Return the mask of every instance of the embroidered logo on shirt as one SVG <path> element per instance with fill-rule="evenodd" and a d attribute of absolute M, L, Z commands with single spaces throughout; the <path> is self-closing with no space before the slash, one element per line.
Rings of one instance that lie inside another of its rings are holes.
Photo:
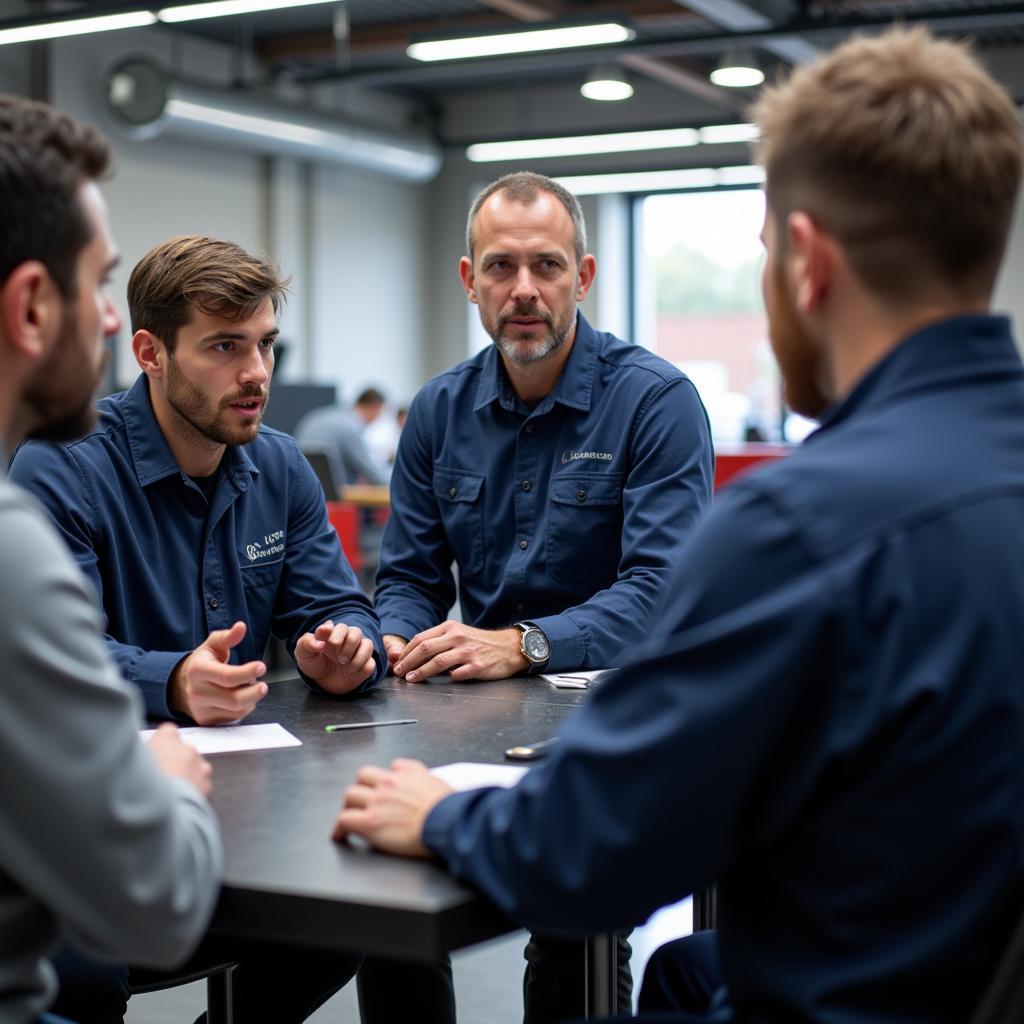
<path fill-rule="evenodd" d="M 251 563 L 255 563 L 266 559 L 274 555 L 282 554 L 285 548 L 284 541 L 285 534 L 283 530 L 277 530 L 263 537 L 262 541 L 256 540 L 246 545 L 245 551 Z"/>
<path fill-rule="evenodd" d="M 566 450 L 562 452 L 561 461 L 562 464 L 568 464 L 575 461 L 582 460 L 591 460 L 608 462 L 613 460 L 615 453 L 594 451 Z"/>

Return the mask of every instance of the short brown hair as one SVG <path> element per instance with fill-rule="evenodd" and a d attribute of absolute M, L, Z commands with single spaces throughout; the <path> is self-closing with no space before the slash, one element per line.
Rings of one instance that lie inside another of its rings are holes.
<path fill-rule="evenodd" d="M 150 250 L 135 267 L 128 282 L 127 296 L 133 333 L 144 328 L 162 340 L 168 350 L 173 351 L 179 329 L 189 322 L 192 306 L 204 313 L 239 322 L 249 319 L 269 297 L 276 314 L 280 311 L 290 279 L 282 278 L 277 267 L 268 261 L 251 255 L 234 243 L 201 236 L 176 236 Z"/>
<path fill-rule="evenodd" d="M 765 90 L 751 112 L 761 132 L 756 154 L 765 167 L 768 206 L 779 227 L 791 211 L 801 208 L 817 218 L 840 240 L 855 272 L 876 297 L 899 306 L 943 289 L 960 298 L 990 295 L 1004 250 L 1020 182 L 1022 159 L 1021 129 L 1011 100 L 961 44 L 935 39 L 925 28 L 896 29 L 872 38 L 853 38 L 819 61 L 798 68 L 786 81 Z"/>
<path fill-rule="evenodd" d="M 513 201 L 530 204 L 536 201 L 539 192 L 548 192 L 559 200 L 569 215 L 574 229 L 574 248 L 577 264 L 581 262 L 587 250 L 586 227 L 581 207 L 575 195 L 552 178 L 533 172 L 522 171 L 506 174 L 483 189 L 475 199 L 469 211 L 466 228 L 466 250 L 471 262 L 475 256 L 472 232 L 473 224 L 483 205 L 494 194 L 500 191 Z"/>
<path fill-rule="evenodd" d="M 0 283 L 6 280 L 16 267 L 29 260 L 39 260 L 47 269 L 65 299 L 76 294 L 76 265 L 81 250 L 91 241 L 93 230 L 77 196 L 81 185 L 104 177 L 109 165 L 109 147 L 104 137 L 94 128 L 43 103 L 8 95 L 0 96 Z"/>

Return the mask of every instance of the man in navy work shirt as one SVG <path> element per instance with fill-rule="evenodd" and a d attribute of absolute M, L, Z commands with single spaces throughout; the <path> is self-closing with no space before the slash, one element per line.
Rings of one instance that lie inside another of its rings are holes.
<path fill-rule="evenodd" d="M 384 670 L 377 620 L 343 555 L 315 475 L 292 438 L 261 425 L 273 368 L 278 309 L 286 286 L 275 268 L 231 243 L 185 235 L 153 248 L 133 270 L 128 288 L 133 350 L 143 374 L 128 391 L 99 402 L 100 424 L 83 439 L 63 445 L 25 444 L 13 460 L 11 477 L 43 501 L 77 562 L 99 592 L 106 622 L 107 645 L 126 679 L 139 687 L 151 717 L 183 716 L 205 725 L 242 719 L 268 692 L 261 655 L 271 633 L 285 640 L 303 677 L 315 690 L 342 695 L 371 685 Z M 359 958 L 274 948 L 247 956 L 236 945 L 209 941 L 198 955 L 208 960 L 243 959 L 235 974 L 236 1008 L 242 1018 L 300 1021 L 353 974 Z M 98 991 L 112 1009 L 95 1019 L 119 1019 L 125 997 L 123 969 L 96 967 L 82 991 L 83 1003 Z M 69 952 L 57 960 L 64 969 L 62 1008 L 78 1019 L 73 994 L 83 971 Z"/>
<path fill-rule="evenodd" d="M 987 313 L 1021 179 L 1022 138 L 1012 102 L 963 48 L 914 30 L 852 40 L 763 94 L 754 111 L 766 181 L 764 292 L 772 340 L 792 408 L 821 420 L 821 429 L 793 456 L 730 487 L 695 531 L 669 588 L 652 641 L 632 667 L 607 680 L 567 726 L 551 757 L 512 789 L 453 793 L 414 761 L 363 769 L 348 792 L 334 835 L 360 834 L 387 851 L 436 856 L 529 926 L 593 931 L 627 927 L 703 884 L 719 883 L 719 944 L 725 985 L 707 1019 L 766 1024 L 960 1024 L 970 1018 L 1020 909 L 1024 885 L 1024 585 L 1018 552 L 1024 549 L 1024 371 L 1006 319 Z"/>
<path fill-rule="evenodd" d="M 416 683 L 446 670 L 456 680 L 501 678 L 529 671 L 609 667 L 622 661 L 648 633 L 655 604 L 680 546 L 711 499 L 713 456 L 706 415 L 692 383 L 670 364 L 644 349 L 593 329 L 577 309 L 596 277 L 596 260 L 587 251 L 584 219 L 577 199 L 555 181 L 533 173 L 513 173 L 494 182 L 477 197 L 469 213 L 461 279 L 495 345 L 430 381 L 414 399 L 401 439 L 392 480 L 392 514 L 384 533 L 375 601 L 394 674 Z M 533 941 L 527 950 L 526 1020 L 533 1024 L 581 1013 L 583 958 L 579 942 Z M 463 623 L 445 619 L 456 596 L 451 563 L 457 563 Z M 624 1004 L 628 1009 L 628 956 L 623 945 Z"/>
<path fill-rule="evenodd" d="M 646 350 L 594 330 L 576 308 L 596 278 L 596 259 L 586 252 L 585 223 L 576 197 L 549 178 L 523 171 L 496 180 L 477 197 L 470 212 L 460 278 L 495 345 L 432 380 L 415 396 L 400 443 L 392 480 L 393 512 L 385 531 L 375 601 L 394 673 L 414 682 L 446 670 L 456 679 L 499 678 L 541 667 L 557 670 L 613 666 L 647 634 L 653 607 L 680 544 L 710 500 L 713 460 L 706 416 L 692 383 L 679 371 Z M 464 624 L 444 620 L 456 597 L 451 562 L 457 563 Z"/>

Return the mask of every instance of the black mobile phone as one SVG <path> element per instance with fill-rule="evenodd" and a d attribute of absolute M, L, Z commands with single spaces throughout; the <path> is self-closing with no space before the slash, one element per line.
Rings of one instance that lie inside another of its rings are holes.
<path fill-rule="evenodd" d="M 508 760 L 527 761 L 537 759 L 545 755 L 548 751 L 557 741 L 558 737 L 551 738 L 533 743 L 515 746 L 506 750 L 504 755 Z"/>

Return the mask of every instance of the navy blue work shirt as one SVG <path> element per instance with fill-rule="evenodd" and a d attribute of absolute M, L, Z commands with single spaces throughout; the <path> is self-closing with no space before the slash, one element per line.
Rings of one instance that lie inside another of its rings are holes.
<path fill-rule="evenodd" d="M 29 442 L 17 449 L 9 477 L 34 494 L 47 508 L 78 564 L 97 589 L 105 615 L 108 646 L 126 679 L 140 687 L 149 716 L 173 717 L 166 701 L 166 686 L 175 666 L 213 632 L 243 620 L 249 629 L 231 654 L 232 664 L 261 659 L 270 634 L 284 640 L 291 654 L 300 636 L 328 620 L 358 627 L 374 642 L 377 671 L 359 689 L 372 685 L 384 671 L 378 620 L 342 553 L 336 532 L 329 524 L 323 492 L 312 469 L 291 437 L 262 425 L 250 445 L 227 447 L 211 499 L 178 467 L 153 413 L 144 374 L 128 391 L 100 401 L 98 426 L 84 438 L 68 444 Z"/>
<path fill-rule="evenodd" d="M 579 314 L 572 351 L 553 391 L 531 409 L 514 394 L 495 345 L 430 381 L 414 398 L 400 442 L 391 483 L 392 513 L 384 533 L 375 601 L 383 632 L 408 638 L 443 621 L 456 598 L 451 562 L 458 564 L 459 594 L 464 621 L 482 629 L 503 628 L 525 619 L 541 627 L 551 642 L 550 670 L 608 666 L 622 661 L 648 633 L 652 611 L 682 543 L 712 496 L 713 454 L 706 415 L 692 382 L 667 362 L 644 349 L 595 330 Z"/>
<path fill-rule="evenodd" d="M 661 638 L 640 662 L 608 679 L 566 726 L 560 745 L 514 789 L 459 793 L 445 798 L 428 817 L 423 839 L 457 876 L 471 881 L 514 917 L 535 928 L 590 931 L 628 927 L 706 883 L 718 882 L 719 950 L 737 1021 L 765 1024 L 963 1024 L 970 1016 L 1020 909 L 1024 869 L 1024 369 L 1004 318 L 968 315 L 931 325 L 908 338 L 871 370 L 798 453 L 729 487 L 693 535 L 661 613 Z"/>

